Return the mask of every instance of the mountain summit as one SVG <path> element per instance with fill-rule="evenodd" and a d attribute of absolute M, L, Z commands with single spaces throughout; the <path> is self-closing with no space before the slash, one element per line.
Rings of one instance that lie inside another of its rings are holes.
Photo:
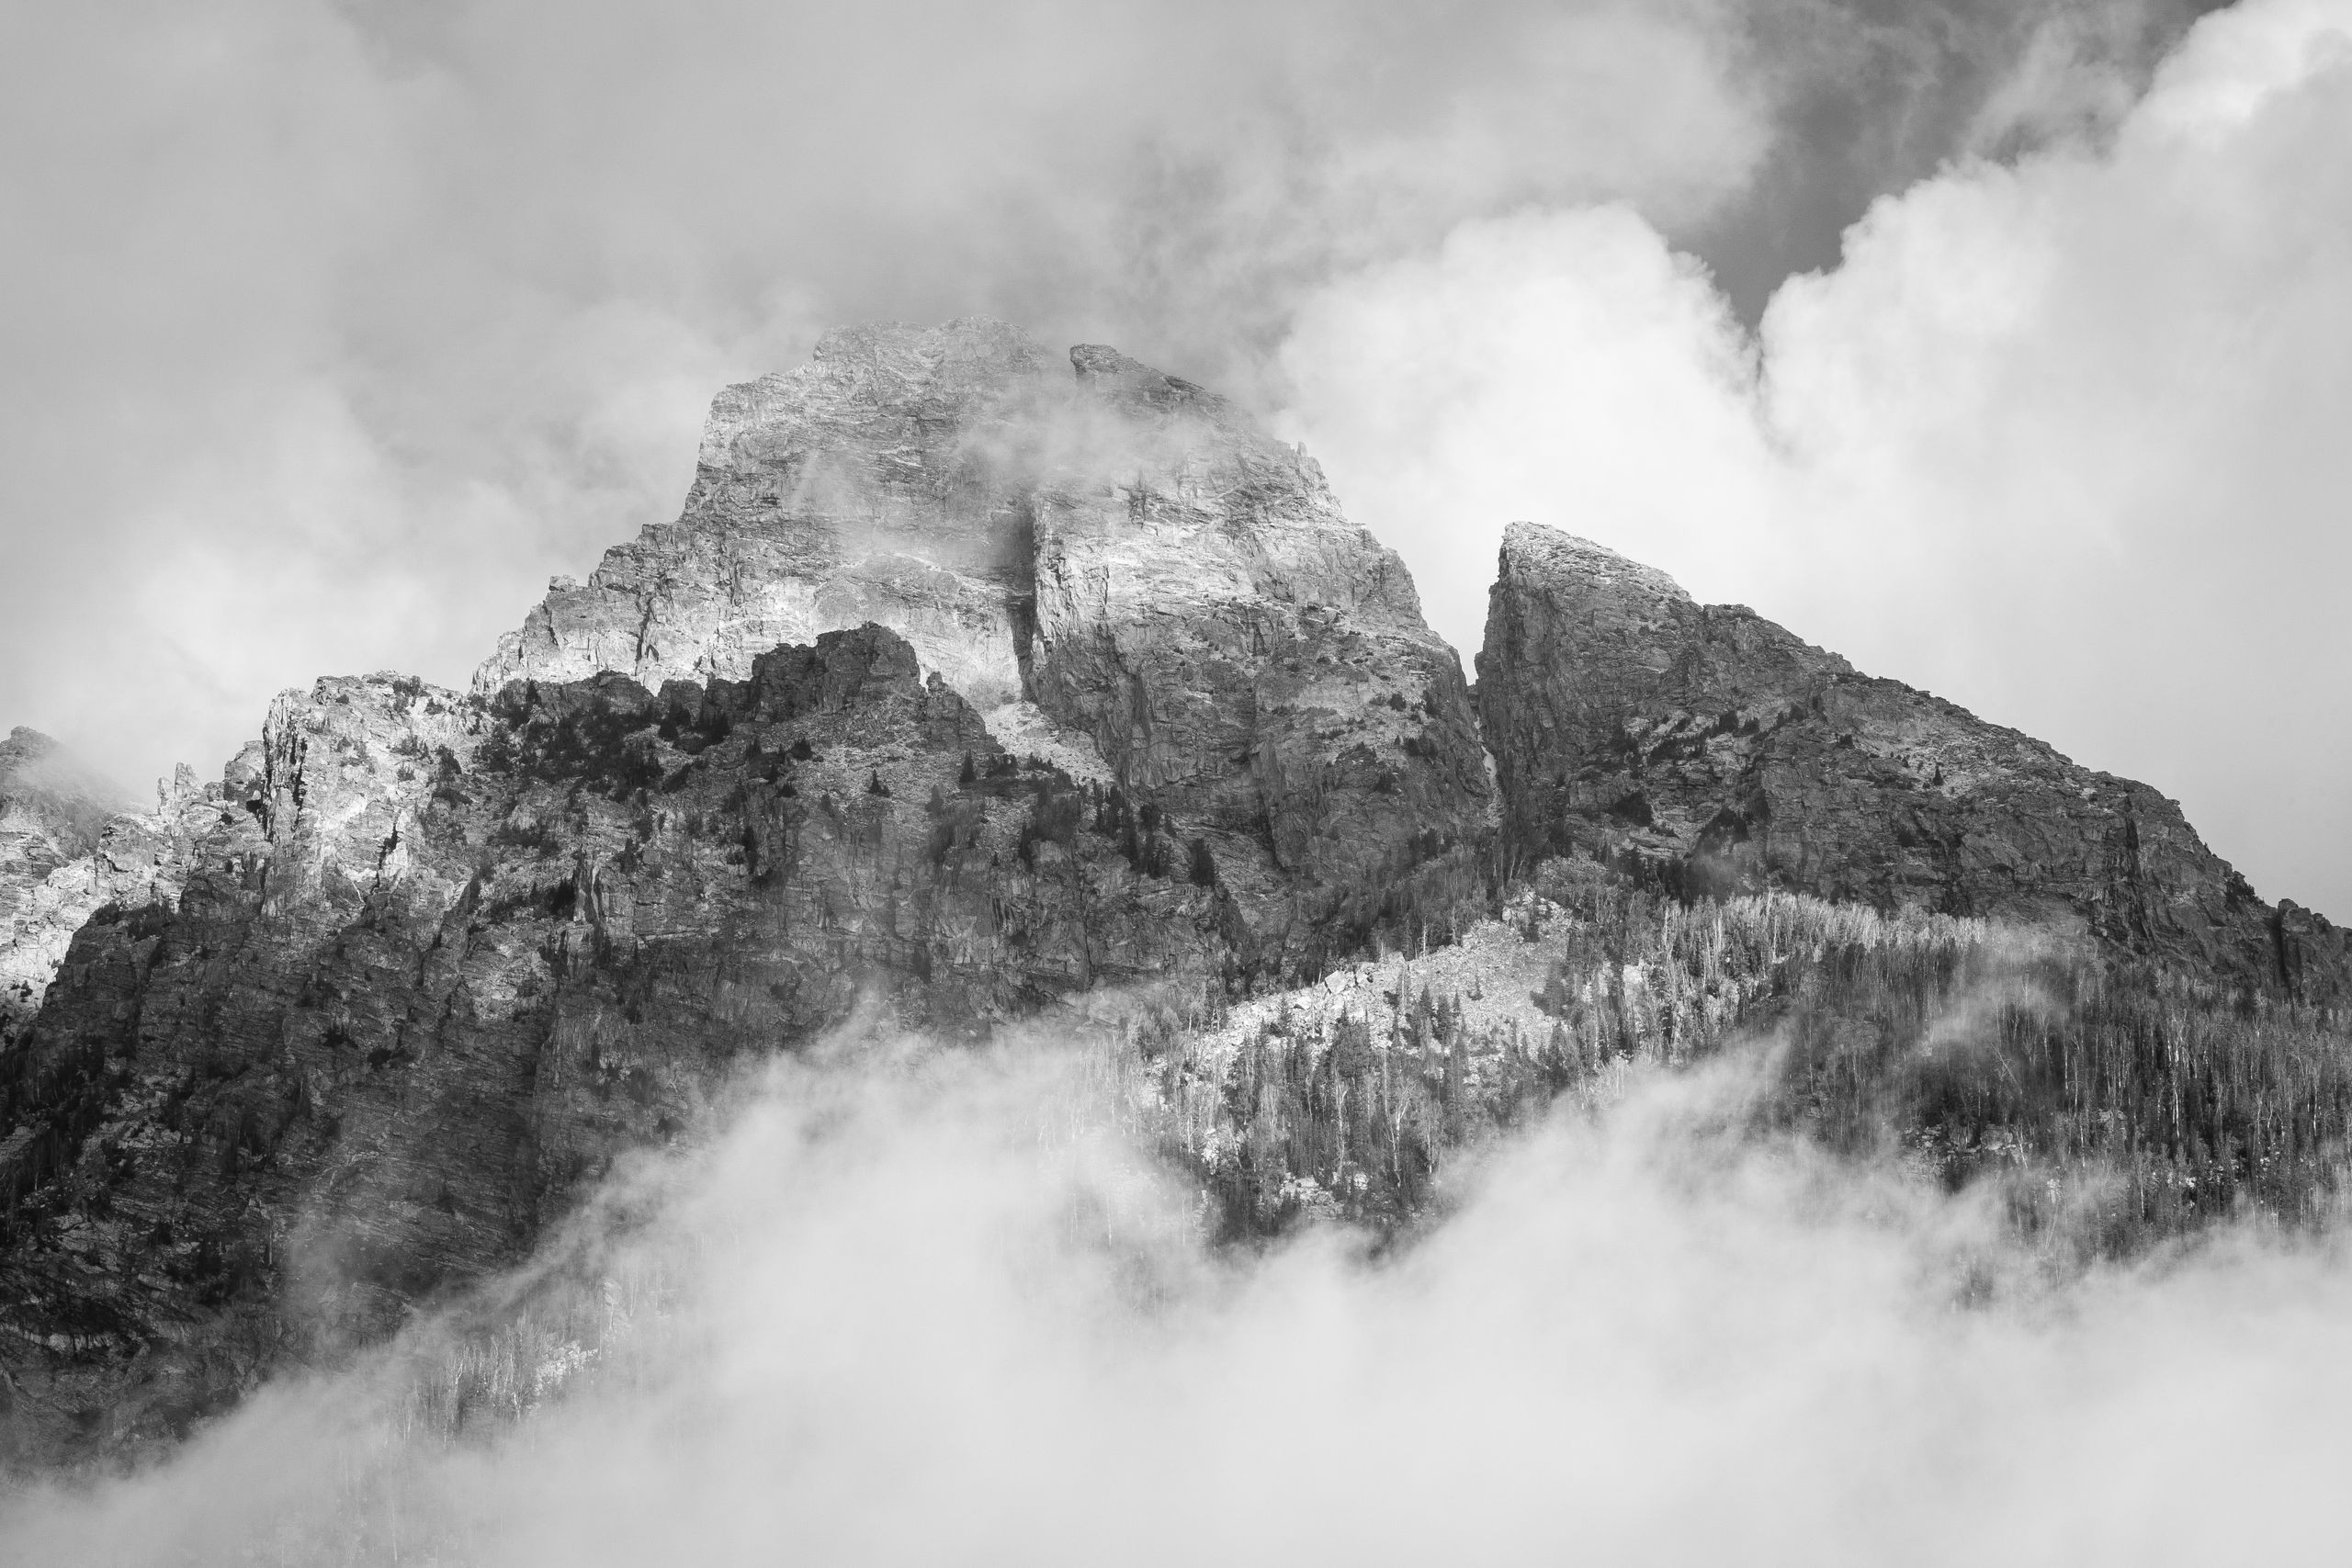
<path fill-rule="evenodd" d="M 1345 520 L 1318 467 L 1216 395 L 1095 344 L 1074 347 L 1062 363 L 1014 327 L 974 319 L 931 330 L 872 325 L 828 333 L 802 370 L 727 389 L 714 402 L 684 515 L 610 551 L 584 584 L 560 581 L 475 676 L 477 696 L 522 679 L 567 680 L 611 670 L 642 682 L 742 676 L 767 649 L 869 623 L 889 628 L 1012 742 L 1144 793 L 1201 837 L 1254 935 L 1320 952 L 1324 921 L 1361 932 L 1418 862 L 1476 833 L 1488 811 L 1488 785 L 1457 657 L 1425 625 L 1409 575 L 1396 553 Z M 1317 926 L 1285 936 L 1294 907 Z"/>

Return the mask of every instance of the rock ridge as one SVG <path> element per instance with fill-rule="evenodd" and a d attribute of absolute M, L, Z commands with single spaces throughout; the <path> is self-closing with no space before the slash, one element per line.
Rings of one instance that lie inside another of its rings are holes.
<path fill-rule="evenodd" d="M 1478 667 L 1480 717 L 1503 794 L 1506 844 L 1521 863 L 1561 853 L 1589 855 L 1689 897 L 1786 889 L 1894 909 L 1993 917 L 2086 932 L 2114 951 L 2163 961 L 2225 982 L 2328 1007 L 2352 1002 L 2352 938 L 2290 902 L 2274 909 L 2199 838 L 2176 804 L 2145 784 L 2078 766 L 2047 745 L 1897 682 L 1868 676 L 1740 605 L 1701 606 L 1668 578 L 1587 541 L 1528 523 L 1506 531 Z"/>

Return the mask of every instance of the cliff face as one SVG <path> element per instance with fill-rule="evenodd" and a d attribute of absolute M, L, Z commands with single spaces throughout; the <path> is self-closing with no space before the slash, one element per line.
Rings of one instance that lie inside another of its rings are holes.
<path fill-rule="evenodd" d="M 1478 664 L 1480 716 L 1497 763 L 1510 847 L 1521 858 L 1580 851 L 1690 897 L 1779 888 L 1894 908 L 1995 917 L 2086 931 L 2115 951 L 2168 961 L 2196 973 L 2331 1005 L 2352 997 L 2352 953 L 2344 932 L 2290 904 L 2273 909 L 2198 838 L 2175 804 L 2145 785 L 2078 767 L 2048 746 L 1895 682 L 1869 677 L 1740 606 L 1700 606 L 1666 576 L 1557 531 L 1521 523 L 1507 531 Z"/>
<path fill-rule="evenodd" d="M 175 1430 L 280 1362 L 379 1334 L 440 1290 L 514 1258 L 616 1155 L 679 1131 L 736 1062 L 800 1043 L 870 998 L 911 1028 L 966 1034 L 1079 987 L 1145 979 L 1199 990 L 1220 974 L 1220 896 L 1190 877 L 1185 852 L 1121 795 L 1012 758 L 895 633 L 871 626 L 761 656 L 741 681 L 670 682 L 658 694 L 620 675 L 515 685 L 485 701 L 390 677 L 331 681 L 275 705 L 263 740 L 232 765 L 177 907 L 108 912 L 83 931 L 0 1091 L 6 1301 L 17 1385 L 43 1409 L 103 1412 L 102 1440 Z M 65 1354 L 25 1360 L 28 1341 Z"/>
<path fill-rule="evenodd" d="M 1488 813 L 1488 783 L 1457 659 L 1426 626 L 1402 562 L 1341 514 L 1317 467 L 1216 396 L 1102 347 L 1080 345 L 1063 366 L 1014 328 L 966 321 L 932 331 L 875 326 L 828 333 L 808 367 L 729 389 L 715 402 L 684 515 L 611 552 L 584 585 L 560 583 L 476 676 L 480 694 L 518 678 L 569 679 L 608 669 L 642 681 L 741 673 L 763 649 L 868 620 L 892 628 L 998 728 L 1081 772 L 1098 766 L 1126 793 L 1179 818 L 1206 847 L 1256 962 L 1304 970 L 1386 912 L 1412 869 L 1475 840 Z"/>

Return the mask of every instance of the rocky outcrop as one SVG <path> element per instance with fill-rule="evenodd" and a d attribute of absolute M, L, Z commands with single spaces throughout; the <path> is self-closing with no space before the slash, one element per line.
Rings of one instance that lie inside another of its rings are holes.
<path fill-rule="evenodd" d="M 34 1015 L 74 932 L 99 908 L 111 905 L 140 905 L 174 897 L 187 863 L 188 840 L 181 817 L 198 792 L 187 770 L 162 790 L 153 811 L 132 812 L 123 792 L 40 733 L 19 727 L 0 746 L 0 1048 Z"/>
<path fill-rule="evenodd" d="M 828 333 L 807 367 L 728 389 L 715 401 L 684 515 L 611 551 L 584 585 L 560 581 L 476 676 L 478 694 L 519 678 L 570 680 L 607 669 L 652 685 L 674 677 L 741 677 L 764 649 L 868 620 L 891 627 L 1001 731 L 1017 728 L 1093 760 L 1129 795 L 1182 819 L 1204 842 L 1254 952 L 1269 968 L 1311 971 L 1411 895 L 1414 870 L 1476 840 L 1488 814 L 1488 786 L 1458 660 L 1424 625 L 1409 578 L 1396 555 L 1344 519 L 1317 465 L 1215 395 L 1101 347 L 1080 345 L 1062 364 L 1012 327 L 971 320 L 932 330 L 876 325 Z"/>
<path fill-rule="evenodd" d="M 1210 988 L 1223 978 L 1225 900 L 1157 812 L 1001 750 L 974 711 L 888 630 L 870 626 L 763 655 L 741 681 L 519 682 L 487 699 L 388 677 L 329 681 L 274 706 L 263 740 L 232 764 L 177 906 L 107 910 L 77 937 L 37 1022 L 0 1075 L 2 1363 L 52 1440 L 87 1412 L 97 1441 L 176 1429 L 279 1364 L 376 1335 L 447 1287 L 516 1257 L 616 1156 L 680 1131 L 736 1064 L 802 1043 L 865 1001 L 928 1032 L 967 1034 L 1078 988 L 1117 982 Z"/>
<path fill-rule="evenodd" d="M 1778 888 L 1893 908 L 1997 917 L 2088 932 L 2114 950 L 2165 961 L 2195 974 L 2334 1006 L 2352 998 L 2352 946 L 2344 931 L 2290 904 L 2274 910 L 2198 838 L 2175 804 L 2146 785 L 2079 767 L 2046 745 L 1892 680 L 1871 678 L 1740 606 L 1702 606 L 1664 575 L 1566 534 L 1521 523 L 1506 532 L 1479 666 L 1478 707 L 1504 801 L 1506 841 L 1519 859 L 1581 852 L 1690 897 Z"/>

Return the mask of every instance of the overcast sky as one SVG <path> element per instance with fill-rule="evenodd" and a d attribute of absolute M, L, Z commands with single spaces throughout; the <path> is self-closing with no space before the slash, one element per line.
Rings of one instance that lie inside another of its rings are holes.
<path fill-rule="evenodd" d="M 2250 0 L 2223 11 L 2171 0 L 1603 0 L 1404 8 L 1329 4 L 690 5 L 179 0 L 0 11 L 0 722 L 34 724 L 135 780 L 187 759 L 208 774 L 257 728 L 271 693 L 324 673 L 396 668 L 458 684 L 556 574 L 679 508 L 704 408 L 720 384 L 797 363 L 828 323 L 995 313 L 1058 341 L 1100 340 L 1245 398 L 1320 456 L 1351 512 L 1407 554 L 1441 631 L 1472 648 L 1502 524 L 1551 521 L 1671 570 L 1702 598 L 1747 602 L 1809 638 L 2168 792 L 2260 888 L 2352 919 L 2352 660 L 2341 609 L 2352 567 L 2352 0 Z"/>

